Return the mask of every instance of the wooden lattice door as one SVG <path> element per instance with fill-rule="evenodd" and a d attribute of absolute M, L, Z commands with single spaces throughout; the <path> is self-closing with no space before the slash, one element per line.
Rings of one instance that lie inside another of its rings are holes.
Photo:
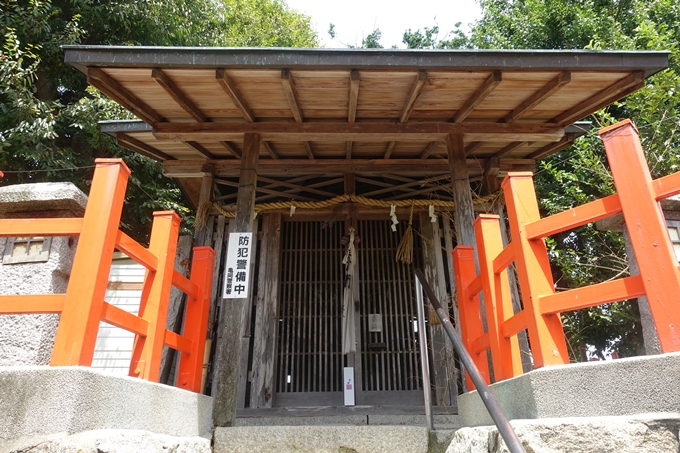
<path fill-rule="evenodd" d="M 322 221 L 285 221 L 282 225 L 279 321 L 278 325 L 275 394 L 274 406 L 290 406 L 343 405 L 342 380 L 343 368 L 350 361 L 341 352 L 341 336 L 344 271 L 342 261 L 345 250 L 341 242 L 345 229 L 341 222 L 322 229 Z M 355 223 L 356 233 L 361 239 L 357 247 L 358 271 L 356 284 L 359 288 L 359 305 L 357 313 L 357 352 L 354 357 L 356 393 L 356 404 L 422 405 L 423 401 L 422 384 L 420 376 L 420 356 L 417 339 L 413 266 L 395 262 L 396 250 L 406 227 L 400 225 L 397 232 L 392 233 L 389 220 L 360 220 Z M 413 255 L 418 265 L 422 256 L 419 240 L 416 235 Z M 380 317 L 381 330 L 377 332 L 368 324 Z"/>

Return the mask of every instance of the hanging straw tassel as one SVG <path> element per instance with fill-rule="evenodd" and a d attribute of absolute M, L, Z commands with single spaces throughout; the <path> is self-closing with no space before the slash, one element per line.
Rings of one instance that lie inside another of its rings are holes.
<path fill-rule="evenodd" d="M 198 207 L 196 212 L 195 227 L 196 231 L 204 230 L 207 226 L 207 221 L 210 210 L 214 204 L 209 201 L 203 201 Z"/>
<path fill-rule="evenodd" d="M 396 261 L 399 262 L 400 261 L 406 264 L 412 264 L 413 246 L 413 240 L 412 223 L 414 207 L 415 203 L 412 203 L 409 218 L 408 226 L 400 243 L 397 250 L 396 255 Z"/>

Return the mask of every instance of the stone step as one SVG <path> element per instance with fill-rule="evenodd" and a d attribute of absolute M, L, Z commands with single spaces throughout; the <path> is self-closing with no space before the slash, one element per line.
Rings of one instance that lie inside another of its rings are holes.
<path fill-rule="evenodd" d="M 417 426 L 426 427 L 426 420 L 424 415 L 411 415 L 355 414 L 345 414 L 341 415 L 324 415 L 284 417 L 278 416 L 236 417 L 235 426 Z M 436 414 L 433 417 L 435 429 L 456 429 L 461 426 L 458 415 Z"/>
<path fill-rule="evenodd" d="M 306 453 L 322 452 L 335 453 L 427 453 L 429 448 L 429 433 L 425 427 L 413 426 L 308 426 L 242 426 L 227 428 L 215 428 L 213 453 L 251 452 Z"/>

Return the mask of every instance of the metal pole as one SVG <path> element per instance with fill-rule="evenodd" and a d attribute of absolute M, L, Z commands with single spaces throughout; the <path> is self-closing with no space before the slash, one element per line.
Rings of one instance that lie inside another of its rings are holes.
<path fill-rule="evenodd" d="M 445 330 L 452 342 L 456 351 L 459 355 L 482 400 L 502 437 L 511 453 L 527 453 L 522 445 L 512 427 L 509 423 L 498 403 L 491 393 L 489 388 L 472 359 L 470 355 L 464 346 L 462 340 L 451 324 L 448 313 L 445 313 L 432 289 L 420 269 L 416 269 L 415 273 L 423 288 L 428 298 L 430 303 L 437 313 Z"/>
<path fill-rule="evenodd" d="M 431 392 L 429 362 L 428 358 L 427 341 L 425 318 L 425 309 L 423 297 L 422 286 L 418 277 L 416 275 L 415 283 L 417 306 L 417 324 L 419 339 L 419 347 L 421 359 L 421 367 L 423 384 L 426 424 L 429 431 L 433 431 L 434 427 L 431 403 Z"/>

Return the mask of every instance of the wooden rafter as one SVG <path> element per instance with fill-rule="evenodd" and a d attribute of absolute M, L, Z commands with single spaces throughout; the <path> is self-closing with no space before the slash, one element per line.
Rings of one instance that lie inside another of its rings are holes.
<path fill-rule="evenodd" d="M 574 143 L 575 139 L 575 134 L 567 134 L 563 139 L 557 142 L 549 144 L 531 154 L 527 156 L 527 159 L 533 159 L 538 160 L 548 155 L 559 151 L 569 146 Z"/>
<path fill-rule="evenodd" d="M 436 149 L 441 147 L 446 144 L 443 142 L 436 141 L 434 142 L 430 142 L 425 149 L 420 155 L 421 160 L 422 159 L 426 159 L 432 154 L 433 154 Z"/>
<path fill-rule="evenodd" d="M 121 133 L 116 134 L 116 140 L 118 145 L 139 153 L 147 157 L 160 161 L 175 160 L 175 158 L 166 154 L 147 144 L 135 138 L 125 134 Z"/>
<path fill-rule="evenodd" d="M 348 123 L 354 123 L 356 119 L 356 115 L 357 109 L 358 99 L 360 84 L 360 78 L 358 70 L 351 70 L 350 73 L 350 87 L 349 94 L 348 117 Z"/>
<path fill-rule="evenodd" d="M 384 159 L 389 159 L 396 145 L 396 141 L 389 141 L 383 156 Z"/>
<path fill-rule="evenodd" d="M 232 101 L 245 119 L 249 122 L 255 122 L 255 117 L 252 113 L 247 104 L 243 99 L 241 94 L 235 86 L 233 82 L 224 70 L 218 69 L 220 70 L 216 70 L 216 80 L 225 93 L 230 97 Z"/>
<path fill-rule="evenodd" d="M 398 122 L 403 123 L 407 122 L 414 108 L 416 102 L 426 83 L 428 78 L 427 71 L 421 70 L 416 77 L 410 91 L 408 98 Z M 384 159 L 388 159 L 391 155 L 395 147 L 397 141 L 390 141 L 387 146 L 386 150 L 384 154 Z"/>
<path fill-rule="evenodd" d="M 502 122 L 508 123 L 513 122 L 558 91 L 571 81 L 571 73 L 568 71 L 563 71 L 544 86 L 524 101 L 510 113 L 503 118 Z"/>
<path fill-rule="evenodd" d="M 234 145 L 229 142 L 225 141 L 219 141 L 220 145 L 221 145 L 235 157 L 238 159 L 242 158 L 241 157 L 241 153 L 234 147 Z"/>
<path fill-rule="evenodd" d="M 497 152 L 491 157 L 494 158 L 499 158 L 517 149 L 525 144 L 527 142 L 521 141 L 515 141 L 506 146 Z"/>
<path fill-rule="evenodd" d="M 465 154 L 466 156 L 470 156 L 473 152 L 483 145 L 483 141 L 475 141 L 477 142 L 472 142 L 467 145 L 465 149 Z"/>
<path fill-rule="evenodd" d="M 303 116 L 299 107 L 299 103 L 290 71 L 284 68 L 281 72 L 281 80 L 292 112 L 296 122 L 300 123 L 304 121 Z M 308 141 L 303 142 L 303 143 L 307 156 L 311 159 L 315 159 L 311 145 Z"/>
<path fill-rule="evenodd" d="M 161 69 L 153 69 L 151 76 L 156 82 L 160 86 L 174 99 L 176 103 L 198 122 L 206 122 L 208 120 L 201 110 L 191 101 Z"/>
<path fill-rule="evenodd" d="M 269 154 L 271 158 L 275 160 L 279 159 L 279 158 L 278 154 L 270 143 L 266 141 L 262 141 L 262 144 L 265 148 Z"/>
<path fill-rule="evenodd" d="M 399 122 L 402 123 L 407 122 L 414 108 L 416 102 L 423 89 L 424 88 L 428 78 L 427 71 L 421 69 L 418 74 L 411 88 L 409 95 L 408 100 L 404 108 L 400 117 Z"/>
<path fill-rule="evenodd" d="M 296 121 L 300 123 L 303 122 L 303 117 L 299 108 L 299 104 L 295 90 L 293 84 L 292 78 L 288 69 L 283 69 L 281 72 L 281 79 L 283 87 L 291 109 L 293 115 Z"/>
<path fill-rule="evenodd" d="M 88 68 L 87 73 L 88 82 L 118 103 L 129 110 L 141 119 L 151 125 L 165 121 L 165 119 L 147 104 L 126 89 L 115 80 L 99 68 Z"/>
<path fill-rule="evenodd" d="M 184 143 L 195 151 L 196 151 L 203 156 L 209 159 L 213 159 L 216 157 L 215 156 L 199 143 L 194 141 L 185 141 Z"/>
<path fill-rule="evenodd" d="M 559 124 L 569 124 L 584 117 L 589 113 L 597 110 L 613 102 L 614 97 L 618 99 L 640 88 L 644 85 L 644 71 L 639 71 L 631 74 L 618 81 L 580 104 L 557 116 L 551 122 Z"/>
<path fill-rule="evenodd" d="M 325 122 L 303 123 L 273 122 L 247 123 L 214 122 L 210 123 L 159 123 L 153 129 L 153 134 L 160 140 L 239 140 L 244 133 L 260 133 L 263 139 L 287 142 L 340 140 L 351 141 L 359 140 L 370 141 L 388 140 L 398 135 L 401 141 L 442 141 L 451 133 L 464 134 L 469 141 L 558 141 L 564 136 L 564 128 L 551 123 L 484 123 L 480 122 L 458 123 L 388 123 L 366 122 L 359 123 Z"/>
<path fill-rule="evenodd" d="M 450 121 L 454 123 L 459 123 L 465 120 L 474 110 L 502 81 L 502 73 L 498 70 L 492 71 L 492 73 L 458 111 Z"/>

